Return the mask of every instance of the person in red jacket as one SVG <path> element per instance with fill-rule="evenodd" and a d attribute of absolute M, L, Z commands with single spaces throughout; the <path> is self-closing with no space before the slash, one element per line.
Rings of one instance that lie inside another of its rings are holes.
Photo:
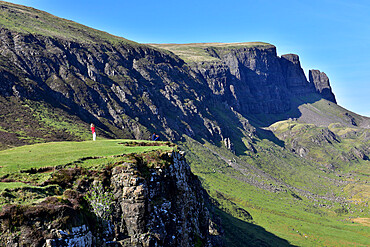
<path fill-rule="evenodd" d="M 97 140 L 96 139 L 96 136 L 95 127 L 93 123 L 91 123 L 91 127 L 90 125 L 93 137 L 93 141 Z"/>

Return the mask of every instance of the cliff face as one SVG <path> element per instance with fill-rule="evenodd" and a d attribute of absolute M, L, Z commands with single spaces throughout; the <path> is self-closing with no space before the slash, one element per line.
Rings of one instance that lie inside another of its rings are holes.
<path fill-rule="evenodd" d="M 204 202 L 205 195 L 199 181 L 192 173 L 182 154 L 175 152 L 160 154 L 157 158 L 155 154 L 148 154 L 144 156 L 136 155 L 134 161 L 117 163 L 112 167 L 104 169 L 96 179 L 103 177 L 103 182 L 108 185 L 105 190 L 112 192 L 112 208 L 109 219 L 101 221 L 92 214 L 83 196 L 97 184 L 97 180 L 92 181 L 97 172 L 91 171 L 85 173 L 80 169 L 67 171 L 74 173 L 76 184 L 64 191 L 63 198 L 50 197 L 40 203 L 30 206 L 8 206 L 0 213 L 0 222 L 3 232 L 0 238 L 2 246 L 44 246 L 172 246 L 193 246 L 197 244 L 203 246 L 211 246 L 211 240 L 209 232 L 209 214 Z M 144 160 L 148 158 L 157 159 L 150 167 Z M 54 184 L 57 180 L 49 180 L 48 184 Z M 67 172 L 62 169 L 59 173 Z"/>
<path fill-rule="evenodd" d="M 138 168 L 127 164 L 113 169 L 112 173 L 111 182 L 114 189 L 113 193 L 118 202 L 115 206 L 114 214 L 118 223 L 115 227 L 117 236 L 131 236 L 123 241 L 124 246 L 142 245 L 145 246 L 192 246 L 199 240 L 206 245 L 208 240 L 208 226 L 209 216 L 204 204 L 204 200 L 200 183 L 190 171 L 190 167 L 186 163 L 184 157 L 178 153 L 172 153 L 173 162 L 170 166 L 166 168 L 159 166 L 148 171 L 147 178 L 132 176 L 136 172 Z"/>
<path fill-rule="evenodd" d="M 318 70 L 310 70 L 309 73 L 309 79 L 312 84 L 315 85 L 316 92 L 317 92 L 324 98 L 332 102 L 336 103 L 335 95 L 333 93 L 330 84 L 329 79 L 325 73 Z"/>
<path fill-rule="evenodd" d="M 213 54 L 219 58 L 219 61 L 206 62 L 191 64 L 194 71 L 202 76 L 207 83 L 209 87 L 216 96 L 215 99 L 224 101 L 243 113 L 277 113 L 287 111 L 290 107 L 290 103 L 281 70 L 275 47 L 269 46 L 267 48 L 263 47 L 259 48 L 239 48 L 227 50 L 217 49 L 213 49 Z"/>
<path fill-rule="evenodd" d="M 179 106 L 176 100 L 180 93 L 178 89 L 189 76 L 181 68 L 182 62 L 174 57 L 144 46 L 114 45 L 108 43 L 102 44 L 83 44 L 47 37 L 21 34 L 1 29 L 1 60 L 3 64 L 1 68 L 1 95 L 38 100 L 43 100 L 59 107 L 63 107 L 75 113 L 84 120 L 99 123 L 98 118 L 104 118 L 106 123 L 100 123 L 100 127 L 104 125 L 130 129 L 124 134 L 128 137 L 142 138 L 142 125 L 153 123 L 160 128 L 166 128 L 168 123 L 161 117 L 163 109 L 170 108 L 174 115 L 183 115 L 187 112 L 192 112 L 185 106 Z M 181 98 L 196 98 L 193 92 L 181 90 Z M 181 80 L 176 80 L 177 76 Z M 170 83 L 174 83 L 171 88 Z M 167 133 L 172 137 L 172 133 Z"/>
<path fill-rule="evenodd" d="M 0 32 L 1 45 L 0 66 L 0 96 L 7 98 L 14 97 L 22 101 L 26 99 L 45 102 L 77 116 L 84 122 L 93 122 L 111 136 L 130 138 L 149 138 L 151 131 L 161 132 L 161 136 L 176 141 L 184 134 L 212 140 L 224 139 L 222 123 L 215 119 L 207 106 L 217 104 L 223 104 L 232 108 L 243 115 L 254 114 L 278 114 L 288 112 L 291 108 L 294 97 L 317 92 L 323 95 L 332 95 L 328 80 L 319 84 L 316 79 L 310 83 L 306 80 L 297 55 L 277 56 L 275 47 L 269 44 L 252 46 L 242 45 L 231 47 L 214 47 L 210 45 L 201 49 L 212 59 L 208 61 L 185 62 L 178 57 L 166 51 L 143 45 L 124 43 L 111 43 L 106 41 L 88 42 L 78 42 L 62 38 L 20 33 L 3 28 Z"/>
<path fill-rule="evenodd" d="M 335 102 L 335 98 L 329 97 L 324 97 L 327 93 L 333 95 L 329 87 L 328 80 L 322 83 L 308 82 L 299 61 L 299 57 L 294 54 L 289 54 L 278 57 L 274 46 L 269 46 L 246 48 L 236 48 L 214 49 L 208 48 L 207 52 L 211 55 L 217 57 L 219 61 L 203 61 L 190 64 L 194 71 L 202 76 L 218 100 L 222 100 L 226 102 L 242 113 L 247 114 L 277 114 L 286 112 L 291 109 L 291 101 L 297 96 L 302 96 L 317 92 L 323 95 L 323 97 L 331 101 Z M 329 91 L 323 93 L 322 90 Z"/>

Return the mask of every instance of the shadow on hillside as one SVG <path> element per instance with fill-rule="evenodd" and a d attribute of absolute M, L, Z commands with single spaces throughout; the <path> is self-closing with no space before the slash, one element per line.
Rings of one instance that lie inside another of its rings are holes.
<path fill-rule="evenodd" d="M 212 242 L 216 240 L 215 246 L 221 246 L 217 240 L 217 239 L 221 237 L 223 244 L 222 246 L 233 247 L 262 247 L 277 246 L 281 247 L 288 246 L 296 246 L 291 244 L 287 240 L 279 237 L 260 226 L 253 224 L 253 216 L 246 210 L 240 207 L 227 197 L 228 196 L 216 190 L 213 197 L 204 189 L 202 189 L 203 197 L 205 201 L 205 204 L 210 213 L 210 217 L 214 224 L 210 226 L 221 234 L 210 238 Z M 235 215 L 234 217 L 231 213 Z M 199 179 L 199 183 L 201 183 Z"/>
<path fill-rule="evenodd" d="M 265 230 L 264 228 L 254 224 L 246 222 L 234 217 L 218 208 L 214 212 L 221 220 L 224 233 L 225 246 L 232 247 L 242 247 L 249 246 L 253 247 L 276 246 L 282 247 L 283 246 L 296 246 L 291 244 L 286 240 L 279 237 Z"/>
<path fill-rule="evenodd" d="M 279 114 L 252 114 L 248 115 L 248 119 L 252 125 L 256 127 L 257 131 L 257 134 L 260 139 L 267 139 L 279 146 L 284 148 L 285 143 L 275 136 L 273 132 L 266 128 L 277 122 L 292 119 L 292 120 L 302 118 L 302 113 L 299 108 L 301 106 L 305 104 L 312 104 L 322 99 L 322 97 L 316 93 L 312 93 L 305 96 L 296 97 L 292 97 L 291 108 L 288 112 Z M 310 119 L 310 121 L 314 122 L 314 119 Z"/>
<path fill-rule="evenodd" d="M 268 130 L 258 127 L 257 128 L 257 136 L 261 139 L 267 139 L 272 142 L 281 147 L 285 147 L 285 142 L 276 137 L 274 133 L 272 131 Z"/>
<path fill-rule="evenodd" d="M 321 96 L 315 93 L 311 93 L 304 96 L 292 96 L 292 100 L 290 110 L 284 113 L 276 114 L 249 114 L 248 116 L 248 120 L 250 120 L 253 125 L 260 128 L 267 127 L 277 122 L 286 120 L 291 119 L 297 119 L 301 117 L 302 117 L 302 113 L 299 109 L 299 107 L 305 104 L 312 104 L 323 99 Z"/>

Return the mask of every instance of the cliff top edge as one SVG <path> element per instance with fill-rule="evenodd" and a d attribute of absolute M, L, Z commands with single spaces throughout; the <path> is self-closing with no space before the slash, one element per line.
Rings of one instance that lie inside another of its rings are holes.
<path fill-rule="evenodd" d="M 268 43 L 262 42 L 247 42 L 225 43 L 220 43 L 216 42 L 214 43 L 198 43 L 176 44 L 172 43 L 166 44 L 146 44 L 154 47 L 170 51 L 177 55 L 181 58 L 186 62 L 208 62 L 221 60 L 217 56 L 224 51 L 229 51 L 235 49 L 243 49 L 241 48 L 249 49 L 253 48 L 258 49 L 268 49 L 275 48 L 275 46 Z"/>

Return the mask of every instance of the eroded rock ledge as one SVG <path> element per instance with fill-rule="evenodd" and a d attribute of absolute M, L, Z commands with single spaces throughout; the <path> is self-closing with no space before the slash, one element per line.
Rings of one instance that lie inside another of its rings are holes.
<path fill-rule="evenodd" d="M 73 172 L 69 170 L 76 182 L 69 188 L 65 188 L 63 194 L 52 196 L 35 205 L 9 205 L 4 207 L 0 214 L 0 223 L 2 232 L 0 240 L 2 246 L 43 246 L 47 247 L 66 246 L 196 246 L 213 246 L 210 231 L 214 232 L 205 202 L 204 192 L 197 177 L 192 174 L 182 152 L 158 153 L 153 154 L 131 155 L 131 162 L 119 162 L 100 171 L 87 171 L 77 167 Z M 97 180 L 102 181 L 113 195 L 113 206 L 109 224 L 103 225 L 92 212 L 87 202 L 83 196 Z M 63 168 L 59 173 L 64 173 L 67 168 Z M 157 162 L 148 162 L 149 158 Z"/>

